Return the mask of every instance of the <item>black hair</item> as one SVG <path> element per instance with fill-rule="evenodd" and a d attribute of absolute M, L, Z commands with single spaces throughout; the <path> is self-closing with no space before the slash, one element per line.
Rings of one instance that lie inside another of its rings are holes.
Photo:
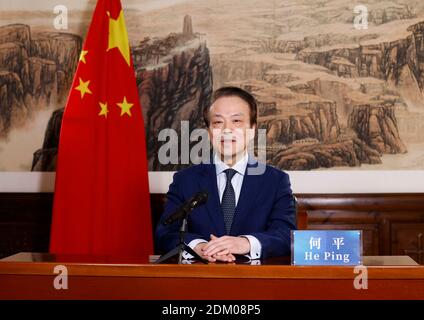
<path fill-rule="evenodd" d="M 237 87 L 228 86 L 226 87 L 222 87 L 218 89 L 213 93 L 212 98 L 211 105 L 203 110 L 203 114 L 204 120 L 208 128 L 210 124 L 209 117 L 209 111 L 212 104 L 216 102 L 219 98 L 226 97 L 231 97 L 233 96 L 238 97 L 247 103 L 249 107 L 250 113 L 250 125 L 252 126 L 257 124 L 257 103 L 255 98 L 248 92 L 242 89 Z"/>

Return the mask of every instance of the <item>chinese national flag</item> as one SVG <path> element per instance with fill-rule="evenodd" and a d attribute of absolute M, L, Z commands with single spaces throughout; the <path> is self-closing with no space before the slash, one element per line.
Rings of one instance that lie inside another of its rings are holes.
<path fill-rule="evenodd" d="M 63 116 L 59 146 L 50 247 L 50 252 L 60 254 L 74 254 L 134 256 L 144 256 L 153 253 L 149 190 L 144 126 L 122 7 L 119 0 L 99 0 L 97 4 L 83 48 Z"/>

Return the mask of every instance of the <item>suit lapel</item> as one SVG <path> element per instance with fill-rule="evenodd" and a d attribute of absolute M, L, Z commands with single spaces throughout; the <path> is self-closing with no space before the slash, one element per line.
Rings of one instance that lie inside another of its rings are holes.
<path fill-rule="evenodd" d="M 216 172 L 214 164 L 202 164 L 203 167 L 199 175 L 199 184 L 202 191 L 206 191 L 208 194 L 208 199 L 206 203 L 206 207 L 211 220 L 213 223 L 217 232 L 216 236 L 220 236 L 225 235 L 225 225 L 221 208 L 219 196 L 218 192 Z"/>
<path fill-rule="evenodd" d="M 259 175 L 247 174 L 249 167 L 256 167 L 257 162 L 252 159 L 247 165 L 238 202 L 236 208 L 232 225 L 230 235 L 240 235 L 240 229 L 244 220 L 248 218 L 252 206 L 256 197 L 261 186 L 261 180 L 264 175 L 262 174 Z"/>

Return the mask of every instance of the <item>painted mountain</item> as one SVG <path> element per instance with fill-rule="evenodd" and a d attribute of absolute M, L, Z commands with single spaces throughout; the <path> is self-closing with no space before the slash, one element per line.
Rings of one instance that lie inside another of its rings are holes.
<path fill-rule="evenodd" d="M 254 94 L 259 103 L 259 128 L 266 129 L 267 162 L 285 170 L 339 169 L 368 170 L 424 169 L 424 2 L 420 0 L 362 1 L 342 0 L 320 1 L 197 0 L 141 1 L 126 1 L 126 18 L 146 125 L 150 170 L 175 170 L 181 166 L 159 164 L 157 153 L 161 145 L 157 138 L 162 129 L 171 128 L 179 131 L 181 121 L 188 120 L 192 129 L 203 125 L 201 119 L 202 110 L 208 106 L 213 89 L 226 85 L 240 86 Z M 64 101 L 58 103 L 55 95 L 62 97 L 67 90 L 90 15 L 85 8 L 75 8 L 70 13 L 70 30 L 59 33 L 51 29 L 40 17 L 48 17 L 51 12 L 39 11 L 35 18 L 26 11 L 1 13 L 0 43 L 0 170 L 53 170 L 61 117 Z M 366 6 L 368 29 L 354 28 L 355 7 L 360 4 Z M 22 147 L 23 141 L 19 137 L 37 139 L 28 150 Z M 16 160 L 4 161 L 16 154 Z M 31 130 L 38 130 L 36 135 L 30 134 Z"/>

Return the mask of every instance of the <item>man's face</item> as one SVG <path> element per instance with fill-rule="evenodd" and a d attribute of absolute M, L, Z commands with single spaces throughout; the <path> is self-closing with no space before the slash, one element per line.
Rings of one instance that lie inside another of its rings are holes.
<path fill-rule="evenodd" d="M 222 97 L 216 100 L 209 109 L 209 119 L 210 123 L 209 128 L 209 132 L 214 150 L 222 157 L 229 159 L 236 157 L 237 162 L 239 157 L 243 155 L 249 142 L 254 138 L 254 127 L 256 126 L 251 127 L 250 122 L 250 111 L 249 106 L 245 101 L 238 97 L 234 96 Z"/>

